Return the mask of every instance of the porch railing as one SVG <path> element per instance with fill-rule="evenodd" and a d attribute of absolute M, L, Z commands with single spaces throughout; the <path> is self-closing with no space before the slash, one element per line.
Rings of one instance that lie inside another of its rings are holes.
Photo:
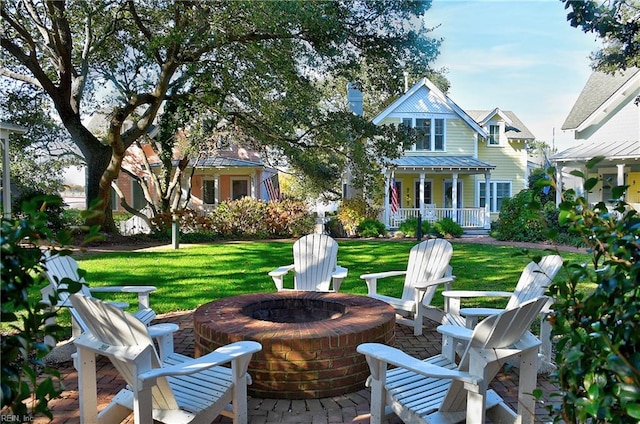
<path fill-rule="evenodd" d="M 464 228 L 484 228 L 486 220 L 485 212 L 485 208 L 460 208 L 456 209 L 455 214 L 453 208 L 431 208 L 425 213 L 423 212 L 422 220 L 433 222 L 438 221 L 445 217 L 450 217 Z M 398 228 L 400 224 L 409 218 L 417 218 L 420 211 L 420 208 L 400 208 L 395 214 L 391 213 L 389 225 L 390 228 Z"/>

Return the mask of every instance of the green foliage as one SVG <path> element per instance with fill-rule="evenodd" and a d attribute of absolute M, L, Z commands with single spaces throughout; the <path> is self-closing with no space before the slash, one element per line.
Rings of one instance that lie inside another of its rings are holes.
<path fill-rule="evenodd" d="M 44 213 L 47 219 L 46 224 L 48 228 L 55 231 L 60 230 L 67 224 L 64 218 L 64 204 L 63 200 L 58 194 L 50 195 L 39 189 L 27 189 L 23 191 L 14 199 L 12 209 L 13 213 L 17 215 L 29 215 L 32 211 L 29 209 L 34 207 Z M 29 210 L 23 211 L 23 204 Z"/>
<path fill-rule="evenodd" d="M 412 217 L 408 218 L 400 224 L 398 229 L 407 237 L 416 237 L 417 234 L 418 220 L 417 218 Z M 421 225 L 422 229 L 422 234 L 424 235 L 428 234 L 431 229 L 428 221 L 423 220 Z"/>
<path fill-rule="evenodd" d="M 356 197 L 349 199 L 343 199 L 337 211 L 337 215 L 336 216 L 349 236 L 356 235 L 358 225 L 366 219 L 370 219 L 375 220 L 378 214 L 378 210 L 370 205 L 363 197 Z"/>
<path fill-rule="evenodd" d="M 46 320 L 56 315 L 57 310 L 51 310 L 35 296 L 28 295 L 35 289 L 42 288 L 48 283 L 42 273 L 44 268 L 40 244 L 45 243 L 57 246 L 70 241 L 68 233 L 60 232 L 55 236 L 49 227 L 50 216 L 41 205 L 50 204 L 57 198 L 45 197 L 36 197 L 22 205 L 20 218 L 12 219 L 3 218 L 0 238 L 2 283 L 1 294 L 1 319 L 3 326 L 8 325 L 11 331 L 0 339 L 2 368 L 1 377 L 1 407 L 10 409 L 15 415 L 27 416 L 27 405 L 23 402 L 30 399 L 34 401 L 30 415 L 43 414 L 52 419 L 47 402 L 60 394 L 59 375 L 56 370 L 46 367 L 43 361 L 44 357 L 52 348 L 44 343 L 44 336 L 58 336 L 60 329 L 57 325 L 45 325 Z M 55 299 L 49 299 L 50 304 L 56 304 Z"/>
<path fill-rule="evenodd" d="M 640 332 L 636 329 L 640 318 L 640 218 L 635 210 L 619 199 L 611 211 L 603 202 L 591 207 L 586 198 L 570 190 L 566 192 L 560 206 L 559 221 L 561 225 L 567 225 L 569 233 L 582 237 L 591 255 L 591 267 L 583 263 L 564 263 L 569 281 L 554 281 L 549 290 L 556 300 L 552 317 L 553 333 L 557 339 L 556 359 L 559 367 L 555 375 L 562 393 L 561 415 L 566 423 L 624 423 L 640 421 Z M 584 180 L 584 192 L 591 190 L 598 182 L 597 177 Z M 628 187 L 615 187 L 612 191 L 614 197 L 620 198 Z M 579 290 L 586 283 L 595 283 L 595 290 L 585 293 Z M 549 169 L 550 180 L 541 184 L 556 184 L 551 179 L 555 173 L 555 169 Z M 587 169 L 593 168 L 599 157 L 587 163 Z M 585 178 L 581 172 L 573 172 L 576 176 Z"/>
<path fill-rule="evenodd" d="M 181 233 L 192 233 L 196 232 L 205 233 L 209 233 L 213 231 L 213 226 L 210 219 L 200 215 L 198 212 L 190 209 L 182 209 L 173 214 L 168 212 L 158 214 L 151 219 L 153 231 L 171 234 L 174 217 L 177 219 Z"/>
<path fill-rule="evenodd" d="M 591 54 L 591 58 L 594 62 L 592 66 L 601 71 L 611 73 L 631 67 L 640 67 L 640 33 L 638 25 L 638 12 L 639 6 L 637 0 L 613 0 L 604 2 L 577 0 L 560 0 L 565 3 L 565 9 L 572 9 L 567 15 L 567 19 L 573 27 L 580 27 L 584 32 L 596 34 L 603 42 L 603 48 Z"/>
<path fill-rule="evenodd" d="M 545 232 L 545 225 L 539 213 L 528 206 L 534 202 L 534 196 L 535 192 L 532 190 L 523 190 L 511 198 L 503 199 L 501 208 L 495 228 L 499 240 L 523 241 L 532 242 L 545 240 L 548 236 Z M 539 206 L 539 201 L 535 203 Z"/>
<path fill-rule="evenodd" d="M 543 179 L 548 180 L 549 178 L 544 169 L 537 168 L 531 173 L 528 178 L 528 188 L 536 193 L 537 199 L 543 206 L 550 202 L 555 204 L 556 192 L 555 188 L 547 185 L 536 191 L 534 189 L 537 185 L 538 180 Z"/>
<path fill-rule="evenodd" d="M 382 236 L 386 234 L 386 229 L 385 224 L 377 220 L 371 219 L 366 219 L 357 226 L 357 234 L 363 237 L 375 237 Z"/>
<path fill-rule="evenodd" d="M 464 232 L 463 228 L 456 222 L 452 218 L 448 217 L 445 217 L 440 220 L 434 223 L 433 227 L 436 234 L 446 238 L 456 237 L 460 237 Z"/>
<path fill-rule="evenodd" d="M 223 237 L 232 237 L 236 236 L 257 238 L 301 236 L 312 232 L 315 223 L 304 202 L 293 200 L 284 200 L 280 202 L 267 202 L 247 197 L 238 200 L 222 202 L 209 216 L 212 228 L 217 234 Z"/>

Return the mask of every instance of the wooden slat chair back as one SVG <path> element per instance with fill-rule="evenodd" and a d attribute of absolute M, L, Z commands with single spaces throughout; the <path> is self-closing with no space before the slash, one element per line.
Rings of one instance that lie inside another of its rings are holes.
<path fill-rule="evenodd" d="M 421 335 L 423 328 L 423 318 L 428 318 L 437 322 L 441 321 L 444 315 L 442 310 L 430 305 L 439 285 L 443 284 L 446 290 L 449 290 L 455 277 L 452 274 L 452 269 L 449 264 L 453 253 L 453 247 L 449 242 L 443 239 L 430 239 L 413 246 L 410 251 L 406 271 L 389 271 L 377 273 L 365 274 L 360 277 L 365 280 L 368 288 L 368 296 L 384 301 L 392 305 L 398 313 L 409 318 L 398 318 L 397 323 L 414 326 L 414 335 Z M 402 294 L 400 298 L 383 295 L 378 293 L 377 280 L 386 277 L 400 276 L 405 275 Z"/>
<path fill-rule="evenodd" d="M 445 316 L 442 321 L 444 325 L 463 327 L 473 329 L 480 318 L 499 313 L 503 309 L 477 307 L 473 308 L 461 308 L 461 299 L 479 297 L 509 297 L 505 309 L 511 309 L 527 301 L 544 295 L 546 290 L 561 268 L 563 262 L 560 255 L 548 255 L 542 257 L 538 263 L 531 261 L 523 270 L 513 292 L 456 290 L 442 292 L 445 299 Z M 464 350 L 465 342 L 471 335 L 471 331 L 456 330 L 451 328 L 441 327 L 443 334 L 443 352 L 450 356 L 455 354 L 454 349 L 460 353 Z M 543 350 L 551 352 L 549 334 L 542 337 L 543 345 Z M 548 325 L 547 321 L 543 319 L 540 326 L 545 332 Z M 544 311 L 548 311 L 551 301 Z M 546 361 L 550 361 L 550 354 Z"/>
<path fill-rule="evenodd" d="M 392 412 L 408 423 L 455 423 L 464 421 L 468 424 L 481 423 L 488 417 L 494 422 L 507 423 L 533 423 L 535 418 L 535 399 L 532 394 L 536 386 L 535 358 L 539 342 L 528 330 L 532 322 L 549 300 L 545 297 L 539 297 L 484 320 L 474 329 L 471 339 L 458 366 L 442 354 L 421 361 L 397 349 L 385 345 L 370 343 L 359 345 L 358 351 L 366 355 L 371 372 L 371 376 L 368 383 L 371 388 L 371 424 L 381 423 L 384 417 Z M 487 388 L 506 361 L 520 356 L 520 370 L 517 412 L 513 411 L 498 394 Z M 396 367 L 388 370 L 388 365 Z"/>
<path fill-rule="evenodd" d="M 80 414 L 82 423 L 120 423 L 133 412 L 135 423 L 145 424 L 157 421 L 174 424 L 187 423 L 209 423 L 221 414 L 232 417 L 234 423 L 247 423 L 247 403 L 246 386 L 250 379 L 246 372 L 252 354 L 262 349 L 259 343 L 250 341 L 233 343 L 200 358 L 192 359 L 174 352 L 161 361 L 150 338 L 147 327 L 132 315 L 112 305 L 78 294 L 69 297 L 72 304 L 89 329 L 74 341 L 78 349 L 78 372 L 80 399 Z M 127 385 L 113 398 L 112 403 L 97 414 L 97 384 L 95 361 L 95 354 L 107 356 Z"/>
<path fill-rule="evenodd" d="M 338 292 L 342 281 L 347 275 L 348 269 L 337 265 L 338 243 L 328 235 L 320 234 L 311 234 L 298 239 L 293 246 L 293 264 L 281 267 L 269 273 L 273 279 L 278 291 L 286 290 L 284 286 L 284 276 L 291 270 L 294 274 L 294 283 L 293 290 L 307 291 Z"/>
<path fill-rule="evenodd" d="M 88 297 L 93 297 L 93 292 L 108 293 L 131 293 L 137 295 L 138 309 L 134 315 L 144 323 L 148 324 L 157 316 L 149 304 L 149 294 L 157 288 L 153 286 L 113 286 L 90 288 L 83 277 L 79 275 L 79 267 L 77 262 L 72 256 L 56 254 L 51 256 L 47 251 L 44 255 L 45 272 L 50 284 L 41 291 L 45 303 L 49 303 L 49 297 L 53 296 L 59 300 L 58 306 L 71 307 L 68 301 L 69 295 L 67 289 L 69 280 L 82 283 L 80 293 Z M 74 322 L 74 337 L 88 327 L 74 311 L 70 309 Z M 122 309 L 126 308 L 130 305 L 125 302 L 112 302 L 112 305 Z"/>

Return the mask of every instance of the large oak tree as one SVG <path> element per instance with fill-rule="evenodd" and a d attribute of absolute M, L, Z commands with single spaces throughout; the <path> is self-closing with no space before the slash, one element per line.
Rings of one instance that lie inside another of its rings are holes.
<path fill-rule="evenodd" d="M 167 98 L 206 105 L 208 111 L 265 152 L 279 157 L 319 181 L 338 177 L 347 164 L 356 172 L 375 169 L 378 157 L 397 154 L 401 138 L 388 128 L 377 128 L 344 110 L 344 87 L 336 87 L 333 96 L 327 97 L 326 81 L 349 80 L 366 72 L 367 89 L 396 94 L 402 86 L 403 71 L 423 76 L 436 56 L 439 42 L 430 38 L 421 18 L 430 5 L 429 1 L 382 2 L 378 1 L 252 1 L 94 0 L 90 1 L 8 0 L 1 4 L 3 65 L 0 75 L 36 86 L 49 96 L 62 122 L 87 162 L 88 201 L 96 201 L 101 211 L 96 220 L 106 230 L 113 229 L 109 205 L 111 182 L 117 177 L 126 149 L 146 134 Z M 112 112 L 101 137 L 88 130 L 82 119 L 107 104 Z M 385 132 L 388 143 L 372 136 Z M 365 137 L 374 142 L 363 144 Z"/>

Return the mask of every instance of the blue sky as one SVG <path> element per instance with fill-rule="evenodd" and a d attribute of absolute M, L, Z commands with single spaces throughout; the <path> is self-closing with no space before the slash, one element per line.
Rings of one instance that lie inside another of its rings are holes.
<path fill-rule="evenodd" d="M 430 35 L 444 39 L 435 68 L 448 68 L 447 77 L 451 84 L 449 95 L 462 109 L 492 109 L 496 107 L 514 112 L 538 139 L 553 144 L 561 150 L 574 144 L 572 132 L 560 129 L 566 117 L 591 73 L 589 54 L 601 44 L 593 34 L 586 34 L 568 24 L 563 3 L 558 0 L 434 0 L 424 17 L 427 27 L 439 26 Z"/>

